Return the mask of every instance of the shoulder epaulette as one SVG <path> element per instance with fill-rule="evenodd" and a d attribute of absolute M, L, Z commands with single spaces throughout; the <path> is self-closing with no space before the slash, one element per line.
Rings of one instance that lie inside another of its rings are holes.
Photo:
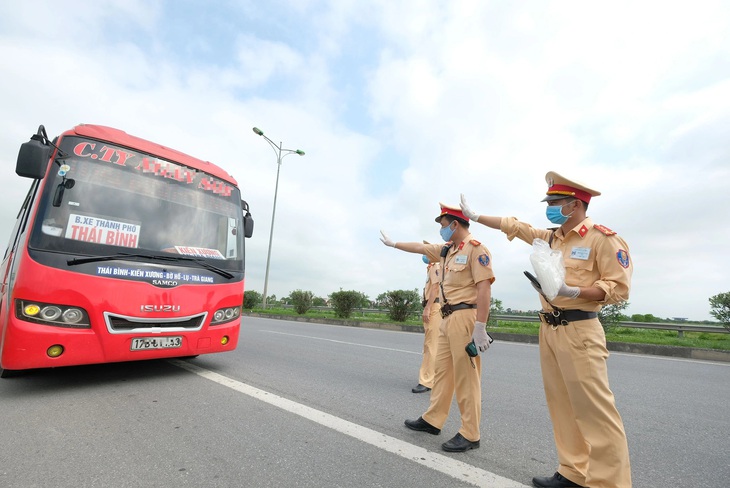
<path fill-rule="evenodd" d="M 474 246 L 479 246 L 482 244 L 479 241 L 475 240 L 471 240 L 470 243 L 471 244 Z"/>
<path fill-rule="evenodd" d="M 594 224 L 594 228 L 604 234 L 608 236 L 614 235 L 617 233 L 616 232 L 602 225 L 598 224 Z"/>

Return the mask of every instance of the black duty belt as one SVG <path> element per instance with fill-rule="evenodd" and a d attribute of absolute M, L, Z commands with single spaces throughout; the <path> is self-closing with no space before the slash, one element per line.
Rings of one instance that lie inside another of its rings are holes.
<path fill-rule="evenodd" d="M 428 302 L 429 301 L 425 299 L 423 300 L 422 301 L 422 307 L 425 307 Z M 439 303 L 439 298 L 436 298 L 433 303 Z"/>
<path fill-rule="evenodd" d="M 456 311 L 464 309 L 471 309 L 476 308 L 476 304 L 468 304 L 463 302 L 457 304 L 451 305 L 453 304 L 445 303 L 441 308 L 441 314 L 442 318 L 444 318 Z"/>
<path fill-rule="evenodd" d="M 555 310 L 551 312 L 539 312 L 539 316 L 548 324 L 553 326 L 566 325 L 570 322 L 597 318 L 598 314 L 595 312 L 591 312 L 579 310 Z"/>

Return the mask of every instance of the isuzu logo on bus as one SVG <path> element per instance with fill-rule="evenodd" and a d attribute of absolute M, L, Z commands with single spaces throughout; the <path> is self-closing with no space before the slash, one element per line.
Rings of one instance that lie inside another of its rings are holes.
<path fill-rule="evenodd" d="M 143 312 L 178 312 L 181 310 L 181 306 L 177 305 L 141 305 L 139 309 Z"/>

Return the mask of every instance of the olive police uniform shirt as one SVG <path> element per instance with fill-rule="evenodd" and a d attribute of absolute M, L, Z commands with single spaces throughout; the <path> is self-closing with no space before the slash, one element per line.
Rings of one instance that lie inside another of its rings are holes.
<path fill-rule="evenodd" d="M 493 282 L 495 278 L 491 265 L 491 256 L 487 248 L 469 234 L 465 238 L 460 245 L 452 245 L 446 257 L 445 264 L 441 277 L 443 285 L 441 300 L 442 305 L 446 302 L 452 305 L 460 303 L 476 304 L 477 294 L 476 283 L 486 280 Z M 440 254 L 444 244 L 430 244 L 425 246 L 426 254 L 430 261 L 443 261 Z"/>
<path fill-rule="evenodd" d="M 554 231 L 551 248 L 562 251 L 565 270 L 565 284 L 569 286 L 597 287 L 605 291 L 605 298 L 600 302 L 578 298 L 574 299 L 558 296 L 552 302 L 555 307 L 588 311 L 599 311 L 602 305 L 628 301 L 633 264 L 629 256 L 628 244 L 614 232 L 603 226 L 594 224 L 589 217 L 564 234 L 560 228 Z M 548 229 L 537 229 L 512 217 L 503 217 L 501 221 L 500 229 L 510 241 L 516 237 L 531 245 L 536 237 L 549 242 L 552 231 Z M 543 310 L 552 309 L 541 295 Z"/>

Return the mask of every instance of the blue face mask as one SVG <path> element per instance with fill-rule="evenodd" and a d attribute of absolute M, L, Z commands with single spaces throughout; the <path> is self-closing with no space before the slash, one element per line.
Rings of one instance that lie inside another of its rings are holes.
<path fill-rule="evenodd" d="M 451 238 L 455 230 L 456 229 L 451 229 L 450 223 L 449 225 L 440 229 L 440 234 L 443 240 L 446 242 L 450 241 Z"/>
<path fill-rule="evenodd" d="M 425 264 L 429 264 L 429 260 L 427 256 L 424 255 L 423 254 L 422 259 Z"/>
<path fill-rule="evenodd" d="M 571 217 L 572 213 L 566 216 L 562 212 L 562 208 L 573 202 L 569 202 L 562 206 L 548 206 L 546 210 L 546 215 L 549 221 L 555 224 L 560 225 L 564 224 Z"/>

